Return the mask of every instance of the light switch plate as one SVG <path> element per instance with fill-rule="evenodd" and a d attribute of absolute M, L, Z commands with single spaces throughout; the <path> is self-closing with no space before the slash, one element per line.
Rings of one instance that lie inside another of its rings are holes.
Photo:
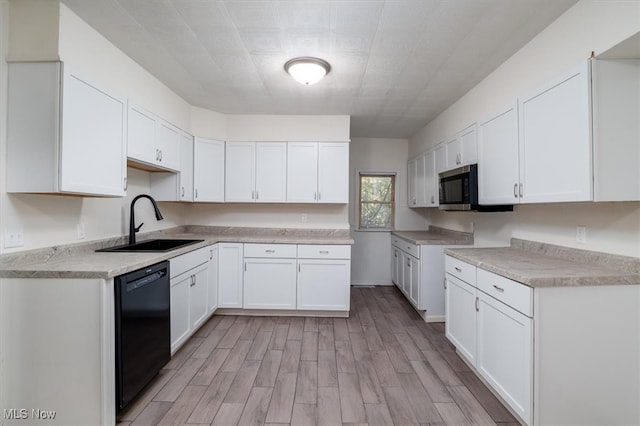
<path fill-rule="evenodd" d="M 576 242 L 581 243 L 586 243 L 586 227 L 584 226 L 577 226 L 576 233 Z"/>

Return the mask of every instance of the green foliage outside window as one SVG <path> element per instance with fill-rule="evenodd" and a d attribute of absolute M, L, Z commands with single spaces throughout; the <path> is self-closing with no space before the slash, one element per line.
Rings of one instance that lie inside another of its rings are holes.
<path fill-rule="evenodd" d="M 394 215 L 395 175 L 365 174 L 360 174 L 360 213 L 359 224 L 360 228 L 371 229 L 393 229 Z"/>

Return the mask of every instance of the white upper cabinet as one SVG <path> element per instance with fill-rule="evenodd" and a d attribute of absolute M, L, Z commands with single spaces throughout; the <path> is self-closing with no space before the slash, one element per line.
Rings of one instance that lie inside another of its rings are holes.
<path fill-rule="evenodd" d="M 446 169 L 450 169 L 462 166 L 462 165 L 473 164 L 477 162 L 477 136 L 476 125 L 475 123 L 457 134 L 445 143 L 446 159 Z"/>
<path fill-rule="evenodd" d="M 425 205 L 428 207 L 438 207 L 439 205 L 438 187 L 439 183 L 439 177 L 436 171 L 437 170 L 436 163 L 436 150 L 432 150 L 424 154 L 424 165 L 425 170 L 424 193 Z"/>
<path fill-rule="evenodd" d="M 255 187 L 256 193 L 255 202 L 282 202 L 286 201 L 286 186 L 287 182 L 286 178 L 287 168 L 287 144 L 284 142 L 265 142 L 256 144 L 256 178 Z"/>
<path fill-rule="evenodd" d="M 287 159 L 287 201 L 305 203 L 348 203 L 349 143 L 341 143 L 288 142 Z"/>
<path fill-rule="evenodd" d="M 151 113 L 135 105 L 129 105 L 128 114 L 128 142 L 127 155 L 133 166 L 151 170 L 167 170 L 178 171 L 180 167 L 180 145 L 181 135 L 180 130 Z"/>
<path fill-rule="evenodd" d="M 238 202 L 286 202 L 286 176 L 287 146 L 286 142 L 227 142 L 225 162 L 225 201 Z"/>
<path fill-rule="evenodd" d="M 192 136 L 180 131 L 180 173 L 168 172 L 155 172 L 150 174 L 150 188 L 151 194 L 156 201 L 177 201 L 190 202 L 194 200 L 194 140 Z"/>
<path fill-rule="evenodd" d="M 417 205 L 421 207 L 425 207 L 429 205 L 426 192 L 427 191 L 426 184 L 427 177 L 426 174 L 426 152 L 417 158 L 417 169 L 416 173 L 417 177 L 416 189 L 417 201 Z"/>
<path fill-rule="evenodd" d="M 227 142 L 226 146 L 225 161 L 225 201 L 232 202 L 255 202 L 255 142 Z"/>
<path fill-rule="evenodd" d="M 318 202 L 323 203 L 348 203 L 349 175 L 349 143 L 318 143 Z"/>
<path fill-rule="evenodd" d="M 446 147 L 444 143 L 440 143 L 434 150 L 435 158 L 435 165 L 436 175 L 446 170 Z"/>
<path fill-rule="evenodd" d="M 628 59 L 626 60 L 592 60 L 592 81 L 594 176 L 594 201 L 640 201 L 640 59 Z"/>
<path fill-rule="evenodd" d="M 408 197 L 408 201 L 409 207 L 418 207 L 418 183 L 417 185 L 418 176 L 417 172 L 418 166 L 418 160 L 419 159 L 415 158 L 408 161 L 407 166 L 407 179 Z"/>
<path fill-rule="evenodd" d="M 590 71 L 589 62 L 585 61 L 578 67 L 568 72 L 531 94 L 519 100 L 519 122 L 520 166 L 522 203 L 548 202 L 587 201 L 592 199 L 592 169 L 590 119 Z"/>
<path fill-rule="evenodd" d="M 520 202 L 519 191 L 520 176 L 519 171 L 518 121 L 517 105 L 514 105 L 485 120 L 481 121 L 478 127 L 478 195 L 480 204 L 487 205 L 515 204 Z"/>
<path fill-rule="evenodd" d="M 194 201 L 201 202 L 223 202 L 225 191 L 225 142 L 216 140 L 201 138 L 197 137 L 194 141 Z"/>
<path fill-rule="evenodd" d="M 287 156 L 287 201 L 291 202 L 312 203 L 317 201 L 318 158 L 318 144 L 313 142 L 289 142 Z"/>
<path fill-rule="evenodd" d="M 115 96 L 97 85 L 87 81 L 67 68 L 60 62 L 39 62 L 35 63 L 9 63 L 8 99 L 7 192 L 44 193 L 58 193 L 101 196 L 124 196 L 126 187 L 126 100 Z"/>

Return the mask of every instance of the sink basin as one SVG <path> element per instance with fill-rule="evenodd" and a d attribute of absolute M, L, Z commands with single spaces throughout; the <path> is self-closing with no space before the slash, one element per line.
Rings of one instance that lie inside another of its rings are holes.
<path fill-rule="evenodd" d="M 144 241 L 131 245 L 125 245 L 106 248 L 95 250 L 98 252 L 165 252 L 180 248 L 189 245 L 204 241 L 200 239 L 154 239 Z"/>

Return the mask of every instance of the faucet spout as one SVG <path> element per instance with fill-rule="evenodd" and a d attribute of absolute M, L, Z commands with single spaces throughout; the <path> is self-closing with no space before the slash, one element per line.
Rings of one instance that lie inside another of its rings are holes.
<path fill-rule="evenodd" d="M 155 200 L 150 196 L 146 194 L 142 194 L 137 196 L 131 201 L 130 210 L 130 215 L 129 238 L 129 245 L 132 245 L 136 243 L 136 238 L 135 234 L 138 232 L 144 223 L 141 223 L 137 228 L 135 225 L 135 219 L 134 206 L 137 200 L 141 198 L 146 198 L 150 200 L 154 209 L 156 218 L 158 220 L 163 220 L 163 217 L 159 209 Z"/>

